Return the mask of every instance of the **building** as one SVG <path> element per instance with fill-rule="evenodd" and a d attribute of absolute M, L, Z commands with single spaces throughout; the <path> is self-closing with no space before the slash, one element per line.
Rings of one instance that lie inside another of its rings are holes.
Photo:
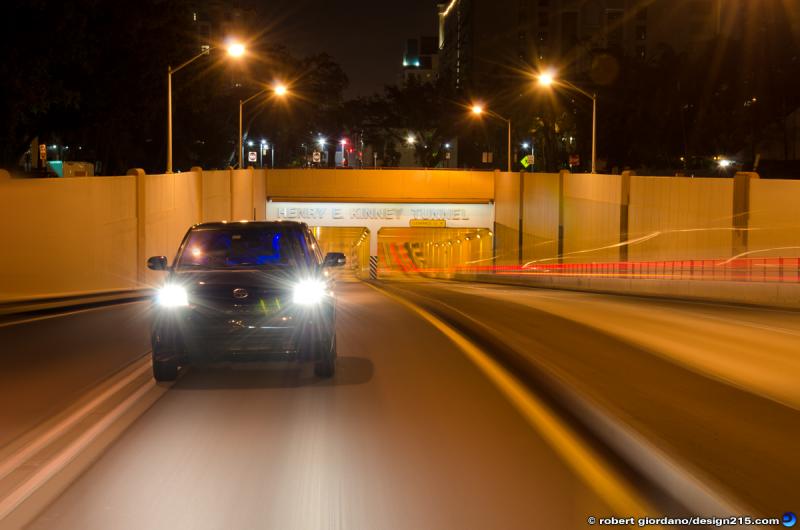
<path fill-rule="evenodd" d="M 407 39 L 407 41 L 402 63 L 403 67 L 403 83 L 408 84 L 412 79 L 419 83 L 430 83 L 435 82 L 438 76 L 439 61 L 437 39 L 435 36 L 424 36 Z"/>
<path fill-rule="evenodd" d="M 605 52 L 643 59 L 650 57 L 664 44 L 679 52 L 691 52 L 700 42 L 708 42 L 719 37 L 741 34 L 760 24 L 766 24 L 778 17 L 785 17 L 796 31 L 800 28 L 800 3 L 775 0 L 752 2 L 748 0 L 452 0 L 438 4 L 440 72 L 458 88 L 469 87 L 486 82 L 509 68 L 553 66 L 579 73 L 589 71 L 594 54 Z"/>
<path fill-rule="evenodd" d="M 230 38 L 240 38 L 252 34 L 250 23 L 253 13 L 241 8 L 234 3 L 221 0 L 209 0 L 202 2 L 198 2 L 192 10 L 192 20 L 199 46 L 203 49 L 223 44 Z"/>

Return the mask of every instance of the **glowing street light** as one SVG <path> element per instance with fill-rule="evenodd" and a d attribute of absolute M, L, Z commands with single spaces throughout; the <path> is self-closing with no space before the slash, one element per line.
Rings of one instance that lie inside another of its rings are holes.
<path fill-rule="evenodd" d="M 507 172 L 512 173 L 511 141 L 512 125 L 511 120 L 500 115 L 495 112 L 487 110 L 480 104 L 474 104 L 471 108 L 472 114 L 478 117 L 482 116 L 484 113 L 507 123 L 507 131 L 508 135 L 507 142 Z"/>
<path fill-rule="evenodd" d="M 289 93 L 288 87 L 282 83 L 277 83 L 272 86 L 268 86 L 259 91 L 248 98 L 244 100 L 239 100 L 239 145 L 238 168 L 243 170 L 243 148 L 242 144 L 243 140 L 243 109 L 244 105 L 261 95 L 269 91 L 272 91 L 274 95 L 280 98 L 286 97 Z M 252 143 L 248 143 L 248 145 L 252 145 Z"/>
<path fill-rule="evenodd" d="M 581 94 L 591 99 L 593 104 L 592 125 L 592 146 L 591 169 L 591 173 L 596 173 L 596 139 L 597 105 L 597 94 L 588 92 L 565 80 L 560 80 L 556 79 L 556 73 L 552 70 L 546 70 L 537 75 L 538 84 L 543 87 L 550 87 L 554 85 L 563 86 Z"/>
<path fill-rule="evenodd" d="M 278 84 L 274 86 L 274 92 L 276 96 L 282 97 L 288 94 L 288 88 L 284 85 L 282 84 Z"/>
<path fill-rule="evenodd" d="M 227 51 L 229 55 L 234 58 L 240 58 L 245 54 L 246 50 L 245 46 L 239 42 L 233 42 L 227 46 Z"/>
<path fill-rule="evenodd" d="M 173 131 L 172 108 L 172 75 L 204 56 L 209 55 L 213 48 L 209 46 L 203 46 L 202 52 L 175 68 L 168 66 L 168 100 L 167 155 L 167 162 L 166 173 L 172 173 L 173 169 Z M 241 43 L 237 41 L 232 41 L 227 47 L 227 56 L 237 59 L 244 55 L 246 51 L 245 46 Z"/>
<path fill-rule="evenodd" d="M 409 134 L 406 139 L 407 143 L 410 145 L 414 145 L 416 142 L 416 138 L 411 134 Z"/>
<path fill-rule="evenodd" d="M 555 76 L 552 70 L 548 70 L 541 73 L 538 77 L 538 81 L 540 85 L 547 87 L 551 86 L 555 80 Z"/>

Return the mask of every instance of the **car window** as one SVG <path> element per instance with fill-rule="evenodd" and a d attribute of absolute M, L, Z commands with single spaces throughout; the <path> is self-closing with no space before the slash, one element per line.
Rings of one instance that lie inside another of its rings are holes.
<path fill-rule="evenodd" d="M 306 235 L 307 246 L 310 250 L 317 264 L 321 264 L 323 260 L 323 256 L 320 248 L 318 243 L 315 238 L 312 232 L 306 231 L 305 235 Z"/>
<path fill-rule="evenodd" d="M 218 269 L 239 269 L 293 267 L 311 264 L 301 230 L 279 227 L 266 229 L 257 227 L 237 227 L 229 229 L 193 229 L 187 236 L 177 263 L 177 270 Z"/>

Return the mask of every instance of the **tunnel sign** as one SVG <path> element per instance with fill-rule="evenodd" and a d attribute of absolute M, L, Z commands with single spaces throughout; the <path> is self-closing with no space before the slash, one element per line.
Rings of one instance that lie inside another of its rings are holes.
<path fill-rule="evenodd" d="M 267 201 L 267 221 L 290 221 L 303 222 L 313 227 L 364 227 L 374 234 L 378 234 L 382 228 L 406 228 L 410 227 L 486 229 L 492 231 L 494 220 L 494 205 L 487 203 L 480 204 L 426 203 L 358 203 L 320 202 L 287 202 Z M 378 247 L 378 237 L 370 237 L 370 256 L 377 257 Z"/>
<path fill-rule="evenodd" d="M 447 221 L 443 219 L 411 219 L 409 225 L 411 227 L 417 227 L 440 228 L 445 228 L 447 225 Z"/>
<path fill-rule="evenodd" d="M 494 215 L 493 204 L 421 204 L 399 203 L 322 203 L 300 202 L 278 202 L 268 201 L 267 206 L 267 219 L 277 221 L 283 220 L 305 222 L 312 226 L 366 226 L 375 230 L 385 227 L 406 227 L 413 226 L 467 228 L 492 228 Z"/>

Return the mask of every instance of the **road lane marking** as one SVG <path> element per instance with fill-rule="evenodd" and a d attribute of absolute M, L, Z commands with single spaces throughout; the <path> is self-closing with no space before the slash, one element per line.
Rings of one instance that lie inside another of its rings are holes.
<path fill-rule="evenodd" d="M 476 346 L 453 328 L 428 311 L 405 299 L 371 284 L 366 283 L 372 288 L 405 307 L 433 326 L 464 352 L 467 356 L 517 409 L 532 427 L 536 429 L 556 452 L 560 454 L 565 463 L 619 515 L 637 514 L 641 515 L 657 513 L 632 488 L 562 421 L 544 404 L 535 398 L 527 389 L 523 383 L 506 370 L 495 360 Z"/>
<path fill-rule="evenodd" d="M 8 495 L 0 501 L 0 523 L 32 495 L 73 461 L 98 438 L 150 391 L 159 388 L 154 380 L 150 380 L 140 387 L 132 394 L 106 414 L 102 419 L 93 425 L 54 457 L 48 461 L 23 483 L 17 487 Z"/>
<path fill-rule="evenodd" d="M 99 406 L 145 373 L 150 371 L 151 367 L 148 355 L 136 362 L 142 364 L 102 393 L 62 420 L 5 460 L 0 463 L 0 480 L 12 472 L 34 455 L 57 439 L 94 411 Z"/>

